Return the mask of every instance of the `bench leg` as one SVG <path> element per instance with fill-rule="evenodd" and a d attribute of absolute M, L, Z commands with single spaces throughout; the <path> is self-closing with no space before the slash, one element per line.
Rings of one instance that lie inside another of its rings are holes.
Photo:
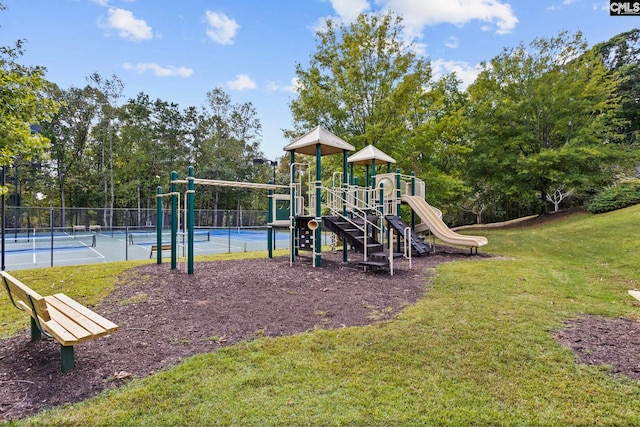
<path fill-rule="evenodd" d="M 38 325 L 36 321 L 33 317 L 30 317 L 31 325 L 31 341 L 34 342 L 38 341 L 42 339 L 42 333 L 38 326 Z"/>
<path fill-rule="evenodd" d="M 61 345 L 61 356 L 62 372 L 65 373 L 70 371 L 74 369 L 74 346 L 65 346 Z"/>

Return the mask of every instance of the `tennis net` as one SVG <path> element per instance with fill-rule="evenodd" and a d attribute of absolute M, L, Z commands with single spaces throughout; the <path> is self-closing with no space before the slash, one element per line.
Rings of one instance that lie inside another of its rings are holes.
<path fill-rule="evenodd" d="M 142 246 L 147 245 L 152 245 L 157 243 L 157 234 L 152 232 L 134 232 L 129 234 L 129 245 L 138 245 Z M 211 240 L 209 231 L 194 231 L 194 242 L 208 242 Z M 171 243 L 171 233 L 162 233 L 162 243 Z M 178 240 L 181 241 L 183 237 L 180 232 L 178 235 Z"/>
<path fill-rule="evenodd" d="M 74 249 L 91 248 L 96 247 L 96 234 L 88 235 L 60 235 L 48 236 L 44 235 L 38 236 L 28 236 L 6 239 L 5 242 L 5 250 L 8 252 L 22 252 L 41 251 L 54 249 Z"/>

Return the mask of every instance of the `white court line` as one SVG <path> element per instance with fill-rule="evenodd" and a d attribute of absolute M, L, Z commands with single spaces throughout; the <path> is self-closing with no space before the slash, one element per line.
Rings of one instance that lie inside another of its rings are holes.
<path fill-rule="evenodd" d="M 59 265 L 62 263 L 67 263 L 71 262 L 75 264 L 84 261 L 94 261 L 106 258 L 104 256 L 93 248 L 86 246 L 85 248 L 71 249 L 66 249 L 65 252 L 75 252 L 84 251 L 85 249 L 89 249 L 99 256 L 95 257 L 64 257 L 62 260 L 55 256 L 56 254 L 54 249 L 54 265 Z M 33 259 L 29 262 L 6 262 L 7 267 L 16 266 L 31 266 L 39 264 L 50 263 L 51 259 L 50 251 L 46 253 L 46 258 L 42 257 L 43 256 L 38 257 L 38 254 L 44 251 L 33 252 Z M 27 254 L 11 253 L 10 252 L 5 254 L 9 258 L 18 258 L 23 255 L 26 259 Z"/>

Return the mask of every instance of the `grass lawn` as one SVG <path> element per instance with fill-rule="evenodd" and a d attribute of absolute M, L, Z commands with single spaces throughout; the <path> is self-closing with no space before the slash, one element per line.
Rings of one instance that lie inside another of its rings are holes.
<path fill-rule="evenodd" d="M 579 213 L 539 226 L 526 228 L 475 230 L 471 233 L 486 235 L 491 243 L 483 249 L 501 257 L 489 260 L 478 259 L 439 265 L 436 278 L 425 297 L 394 320 L 365 327 L 315 331 L 281 339 L 264 338 L 188 359 L 185 363 L 77 405 L 52 410 L 16 424 L 24 425 L 373 425 L 640 425 L 640 383 L 611 373 L 607 366 L 589 367 L 576 364 L 572 352 L 560 346 L 551 335 L 566 320 L 586 314 L 639 318 L 640 311 L 626 291 L 640 286 L 640 240 L 638 236 L 640 205 L 622 210 L 598 215 Z M 86 303 L 96 302 L 111 290 L 117 274 L 130 267 L 131 263 L 28 271 L 15 274 L 49 293 L 55 288 Z M 0 324 L 12 334 L 23 320 L 3 298 L 0 307 Z M 80 288 L 82 280 L 99 272 L 100 276 Z"/>

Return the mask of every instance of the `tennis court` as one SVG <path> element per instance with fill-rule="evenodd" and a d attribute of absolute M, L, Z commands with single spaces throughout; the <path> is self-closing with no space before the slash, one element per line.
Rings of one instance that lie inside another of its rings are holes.
<path fill-rule="evenodd" d="M 141 231 L 115 230 L 111 231 L 97 231 L 85 231 L 77 233 L 70 232 L 41 232 L 31 231 L 18 234 L 6 234 L 5 239 L 5 269 L 9 271 L 14 270 L 44 267 L 113 262 L 117 261 L 150 259 L 151 247 L 157 243 L 157 236 L 155 230 Z M 267 231 L 266 227 L 256 228 L 233 228 L 194 229 L 194 256 L 209 254 L 267 250 Z M 289 232 L 284 230 L 275 231 L 274 249 L 289 248 Z M 162 236 L 162 243 L 171 243 L 170 233 L 164 232 Z M 327 236 L 323 236 L 323 244 L 328 244 L 331 239 Z M 179 235 L 178 240 L 181 244 L 183 237 Z M 163 255 L 168 257 L 169 253 Z"/>

